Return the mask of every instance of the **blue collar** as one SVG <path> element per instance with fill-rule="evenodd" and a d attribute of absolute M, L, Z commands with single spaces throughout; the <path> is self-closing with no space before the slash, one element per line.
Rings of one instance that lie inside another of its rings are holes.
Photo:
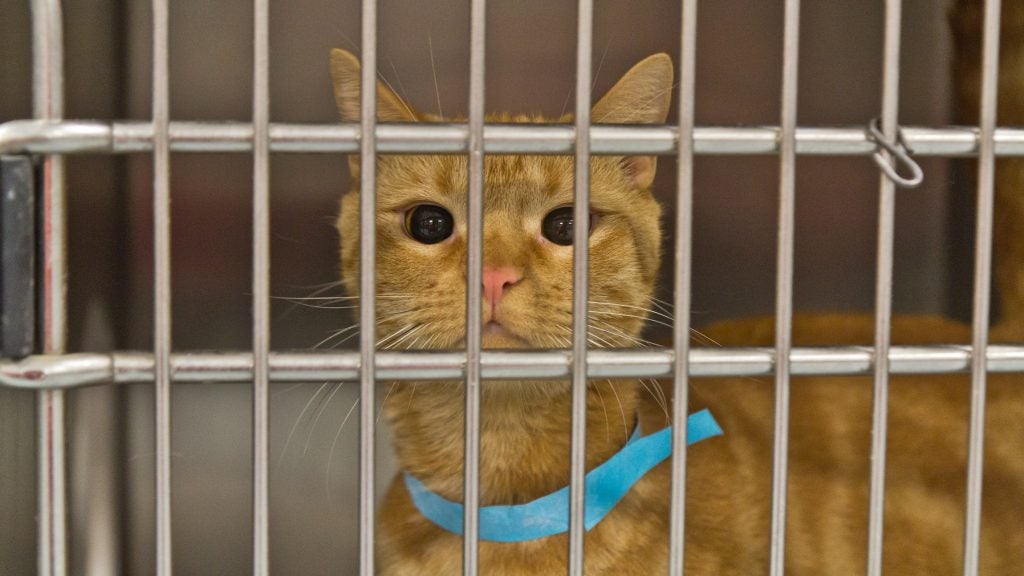
<path fill-rule="evenodd" d="M 640 478 L 671 455 L 672 428 L 668 427 L 648 436 L 639 438 L 639 426 L 626 445 L 608 460 L 585 475 L 585 528 L 589 531 L 610 512 Z M 520 542 L 568 532 L 569 486 L 557 491 L 524 504 L 485 506 L 480 508 L 479 531 L 481 540 L 503 542 Z M 417 509 L 428 519 L 438 526 L 457 535 L 463 534 L 463 504 L 449 501 L 432 492 L 411 474 L 405 473 L 404 478 L 407 489 Z M 688 445 L 724 433 L 708 410 L 700 410 L 687 418 L 687 433 Z"/>

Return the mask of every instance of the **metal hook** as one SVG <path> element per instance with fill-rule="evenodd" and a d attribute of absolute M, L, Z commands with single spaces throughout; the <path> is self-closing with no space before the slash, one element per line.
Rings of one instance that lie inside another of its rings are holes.
<path fill-rule="evenodd" d="M 914 153 L 906 143 L 902 130 L 897 125 L 896 132 L 896 144 L 889 143 L 881 130 L 881 119 L 877 117 L 870 121 L 868 127 L 869 132 L 868 138 L 876 143 L 876 147 L 880 147 L 891 154 L 897 163 L 906 167 L 911 171 L 911 175 L 908 179 L 900 175 L 893 166 L 880 151 L 876 151 L 873 155 L 874 162 L 895 185 L 904 188 L 911 188 L 919 186 L 924 178 L 923 169 L 909 156 Z"/>

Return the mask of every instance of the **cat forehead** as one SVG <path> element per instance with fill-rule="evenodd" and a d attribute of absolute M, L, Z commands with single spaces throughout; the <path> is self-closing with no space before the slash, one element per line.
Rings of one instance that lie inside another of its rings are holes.
<path fill-rule="evenodd" d="M 404 195 L 439 194 L 452 200 L 464 199 L 468 185 L 468 173 L 467 158 L 463 156 L 397 156 L 385 159 L 378 174 L 382 195 Z M 545 197 L 571 191 L 573 184 L 573 162 L 571 157 L 507 155 L 491 155 L 484 158 L 484 175 L 485 187 L 489 195 L 496 193 L 503 195 L 520 193 L 525 195 Z"/>
<path fill-rule="evenodd" d="M 485 195 L 491 200 L 505 199 L 520 205 L 537 201 L 546 202 L 571 203 L 573 198 L 574 158 L 565 156 L 491 155 L 484 158 Z M 393 156 L 385 159 L 378 174 L 379 190 L 379 201 L 393 206 L 418 201 L 445 200 L 452 203 L 464 203 L 468 186 L 468 169 L 466 156 Z M 604 158 L 592 158 L 592 198 L 598 199 L 617 188 L 622 177 L 613 167 L 614 162 Z"/>

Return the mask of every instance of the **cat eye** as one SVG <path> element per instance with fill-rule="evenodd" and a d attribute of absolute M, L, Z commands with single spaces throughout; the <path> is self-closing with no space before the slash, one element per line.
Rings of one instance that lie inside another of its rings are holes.
<path fill-rule="evenodd" d="M 542 224 L 542 233 L 545 238 L 556 244 L 565 246 L 573 244 L 573 225 L 574 219 L 572 206 L 565 206 L 554 210 L 545 217 Z M 594 219 L 591 216 L 591 225 Z"/>
<path fill-rule="evenodd" d="M 452 235 L 454 228 L 453 217 L 448 211 L 439 206 L 427 204 L 421 204 L 407 211 L 405 223 L 406 229 L 410 236 L 419 242 L 426 244 L 434 244 L 443 241 Z"/>

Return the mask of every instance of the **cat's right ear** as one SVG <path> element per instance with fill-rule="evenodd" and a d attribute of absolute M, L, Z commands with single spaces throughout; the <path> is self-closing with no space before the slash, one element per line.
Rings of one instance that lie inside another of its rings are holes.
<path fill-rule="evenodd" d="M 666 120 L 670 104 L 673 85 L 673 67 L 671 59 L 667 54 L 659 53 L 642 60 L 632 68 L 595 104 L 591 111 L 591 119 L 593 123 L 637 125 L 642 124 L 663 124 Z M 647 189 L 652 185 L 656 170 L 657 156 L 627 156 L 621 160 L 621 166 L 633 182 L 641 189 Z"/>
<path fill-rule="evenodd" d="M 350 52 L 340 49 L 332 49 L 330 56 L 330 67 L 336 104 L 342 120 L 346 122 L 360 122 L 361 82 L 361 65 L 358 59 Z M 377 121 L 382 122 L 419 122 L 420 118 L 417 112 L 397 95 L 383 81 L 378 80 L 376 84 L 377 100 Z M 354 179 L 358 177 L 358 155 L 349 155 L 350 171 Z"/>

